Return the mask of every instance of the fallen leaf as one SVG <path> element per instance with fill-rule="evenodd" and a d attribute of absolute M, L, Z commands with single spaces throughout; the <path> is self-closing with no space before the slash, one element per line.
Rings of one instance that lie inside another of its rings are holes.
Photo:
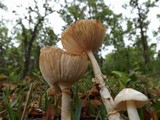
<path fill-rule="evenodd" d="M 31 107 L 33 108 L 28 111 L 30 111 L 28 115 L 30 119 L 31 118 L 42 118 L 43 114 L 44 116 L 44 111 L 40 109 L 35 108 Z"/>
<path fill-rule="evenodd" d="M 2 86 L 2 91 L 5 91 L 7 88 L 8 87 L 11 91 L 16 89 L 18 86 L 17 84 L 9 83 L 4 83 L 0 86 Z"/>
<path fill-rule="evenodd" d="M 151 116 L 149 112 L 144 108 L 142 108 L 144 117 L 144 120 L 151 120 Z"/>
<path fill-rule="evenodd" d="M 80 116 L 86 117 L 84 116 L 89 116 L 90 115 L 89 104 L 90 104 L 88 99 L 84 99 L 83 101 L 82 110 L 82 115 Z M 93 105 L 95 109 L 97 108 L 102 104 L 100 100 L 96 99 L 90 99 L 91 104 Z"/>
<path fill-rule="evenodd" d="M 94 100 L 91 100 L 91 102 L 94 106 L 96 108 L 100 106 L 102 104 L 100 100 L 96 99 L 92 99 Z"/>
<path fill-rule="evenodd" d="M 95 98 L 100 96 L 99 89 L 97 84 L 96 84 L 89 90 L 88 90 L 86 94 L 82 95 L 81 95 L 80 99 L 85 99 L 88 95 L 90 99 L 95 99 Z"/>
<path fill-rule="evenodd" d="M 12 102 L 17 98 L 17 94 L 15 93 L 11 94 L 9 97 L 9 101 Z"/>
<path fill-rule="evenodd" d="M 45 113 L 42 118 L 42 120 L 54 120 L 55 114 L 53 105 L 50 105 Z"/>
<path fill-rule="evenodd" d="M 152 94 L 152 95 L 156 96 L 160 96 L 160 90 L 154 87 L 151 92 Z"/>
<path fill-rule="evenodd" d="M 156 111 L 155 111 L 153 107 L 151 107 L 150 110 L 151 115 L 153 120 L 158 120 L 158 116 Z"/>

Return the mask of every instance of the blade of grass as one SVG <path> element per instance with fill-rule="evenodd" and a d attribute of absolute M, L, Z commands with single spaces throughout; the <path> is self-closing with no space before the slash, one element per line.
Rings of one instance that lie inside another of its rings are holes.
<path fill-rule="evenodd" d="M 15 116 L 14 118 L 14 113 L 13 109 L 12 109 L 10 104 L 8 104 L 7 103 L 6 108 L 9 114 L 9 118 L 10 120 L 14 120 Z"/>
<path fill-rule="evenodd" d="M 44 109 L 46 112 L 49 104 L 48 96 L 46 92 L 45 95 L 45 101 L 44 105 Z"/>
<path fill-rule="evenodd" d="M 144 120 L 144 114 L 142 109 L 137 110 L 139 111 L 139 115 L 142 120 Z"/>
<path fill-rule="evenodd" d="M 21 98 L 20 96 L 18 103 L 19 103 L 17 107 L 17 111 L 19 111 L 21 109 L 23 101 L 25 96 L 23 94 Z"/>
<path fill-rule="evenodd" d="M 91 99 L 88 99 L 89 103 L 89 107 L 90 113 L 91 115 L 95 115 L 96 113 L 94 105 L 92 103 Z"/>
<path fill-rule="evenodd" d="M 99 110 L 98 112 L 95 120 L 99 120 L 100 112 Z"/>
<path fill-rule="evenodd" d="M 10 103 L 11 108 L 12 108 L 18 103 L 19 97 L 17 97 L 14 101 Z"/>
<path fill-rule="evenodd" d="M 31 94 L 33 87 L 33 83 L 31 83 L 30 88 L 28 92 L 26 102 L 22 115 L 21 120 L 25 120 L 26 112 L 27 112 L 27 108 L 31 95 Z"/>
<path fill-rule="evenodd" d="M 80 100 L 77 106 L 73 115 L 73 120 L 80 120 L 81 115 L 81 111 L 83 102 L 84 101 Z"/>

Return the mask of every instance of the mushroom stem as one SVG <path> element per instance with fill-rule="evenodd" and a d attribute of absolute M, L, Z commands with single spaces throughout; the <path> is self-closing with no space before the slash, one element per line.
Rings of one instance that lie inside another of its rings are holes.
<path fill-rule="evenodd" d="M 105 86 L 105 82 L 104 82 L 100 68 L 94 56 L 92 51 L 88 51 L 87 54 L 91 62 L 93 68 L 94 74 L 97 79 L 96 79 L 100 85 Z"/>
<path fill-rule="evenodd" d="M 127 110 L 129 118 L 129 120 L 140 120 L 137 110 L 133 101 L 129 100 L 131 101 L 127 101 Z"/>
<path fill-rule="evenodd" d="M 61 107 L 62 105 L 61 110 L 61 120 L 71 120 L 71 98 L 70 87 L 66 86 L 61 85 L 63 84 L 59 84 L 60 87 L 62 92 L 62 103 Z"/>
<path fill-rule="evenodd" d="M 119 113 L 115 112 L 114 104 L 113 99 L 110 94 L 109 90 L 108 90 L 106 85 L 105 87 L 105 82 L 104 82 L 100 68 L 94 56 L 92 51 L 88 51 L 86 52 L 91 62 L 95 77 L 96 81 L 97 82 L 98 82 L 100 89 L 100 93 L 103 103 L 104 104 L 107 111 L 109 115 L 109 120 L 120 120 L 120 116 Z M 112 114 L 113 113 L 115 114 Z"/>

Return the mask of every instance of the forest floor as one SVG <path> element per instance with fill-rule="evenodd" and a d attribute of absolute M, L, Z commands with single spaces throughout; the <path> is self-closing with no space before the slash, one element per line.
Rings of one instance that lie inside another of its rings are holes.
<path fill-rule="evenodd" d="M 29 77 L 25 79 L 26 80 L 18 83 L 16 82 L 9 82 L 8 80 L 4 79 L 0 81 L 1 82 L 0 87 L 0 120 L 20 120 L 24 111 L 25 110 L 26 110 L 25 115 L 26 120 L 60 120 L 61 114 L 60 116 L 61 110 L 61 92 L 57 92 L 57 93 L 51 91 L 49 92 L 46 90 L 49 88 L 47 84 L 43 81 L 39 80 L 35 80 Z M 76 87 L 71 88 L 71 92 L 72 112 L 73 110 L 72 116 L 73 120 L 102 120 L 107 118 L 107 114 L 104 106 L 102 103 L 97 85 L 93 85 L 87 91 L 83 92 L 78 91 Z M 149 102 L 145 107 L 138 109 L 141 118 L 145 120 L 159 120 L 158 116 L 160 116 L 160 90 L 154 88 L 154 92 L 153 94 L 157 95 L 157 97 L 156 101 L 152 99 L 149 99 Z M 122 111 L 122 116 L 124 120 L 128 119 L 126 111 Z M 33 85 L 32 90 L 29 90 L 31 85 L 32 83 Z M 27 103 L 27 97 L 30 95 L 30 96 Z"/>

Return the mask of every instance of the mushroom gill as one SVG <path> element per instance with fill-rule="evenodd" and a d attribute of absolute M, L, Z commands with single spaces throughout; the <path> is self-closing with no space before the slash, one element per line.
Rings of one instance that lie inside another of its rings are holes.
<path fill-rule="evenodd" d="M 80 53 L 85 52 L 90 50 L 94 52 L 100 47 L 102 43 L 105 36 L 105 28 L 100 21 L 92 19 L 93 20 L 79 20 L 67 27 L 64 32 L 63 32 L 61 36 L 62 44 L 64 48 L 65 49 L 69 52 L 74 53 Z"/>

